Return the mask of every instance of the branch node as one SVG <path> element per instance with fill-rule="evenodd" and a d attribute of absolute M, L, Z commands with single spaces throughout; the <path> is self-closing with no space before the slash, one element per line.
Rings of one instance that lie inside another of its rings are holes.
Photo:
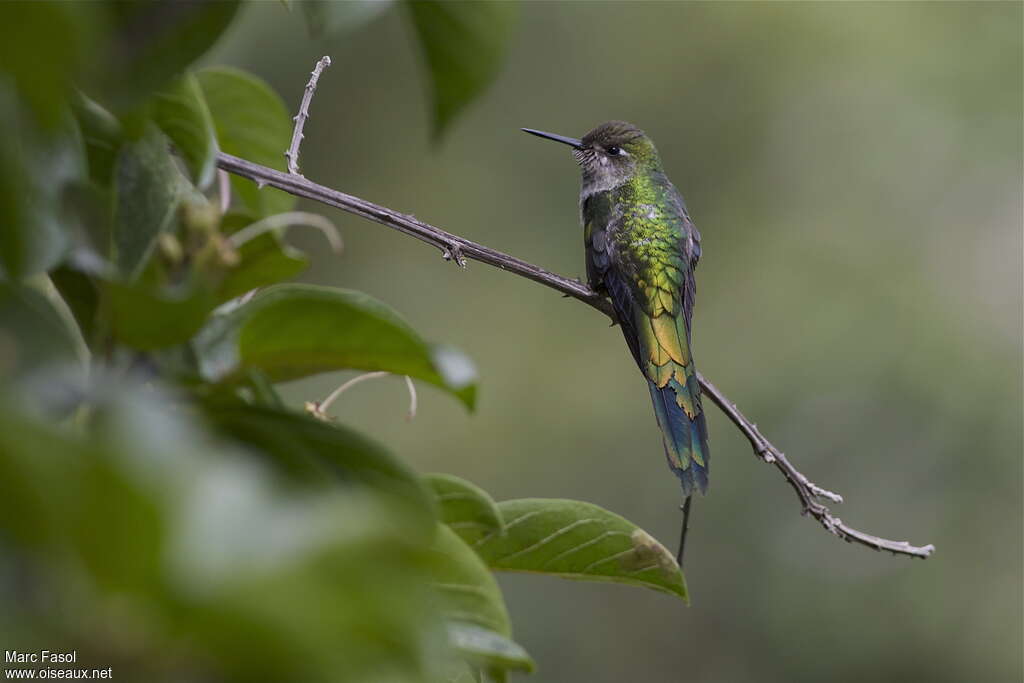
<path fill-rule="evenodd" d="M 447 261 L 453 261 L 460 267 L 464 269 L 467 267 L 467 262 L 463 254 L 461 247 L 455 242 L 449 242 L 447 246 L 442 249 L 442 258 Z"/>

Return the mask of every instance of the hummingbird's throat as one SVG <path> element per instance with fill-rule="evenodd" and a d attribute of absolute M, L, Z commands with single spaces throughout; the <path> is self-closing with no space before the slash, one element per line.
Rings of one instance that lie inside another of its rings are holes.
<path fill-rule="evenodd" d="M 619 162 L 614 164 L 608 157 L 589 148 L 573 149 L 573 154 L 581 168 L 581 201 L 594 194 L 612 190 L 622 185 L 628 181 L 633 169 L 632 164 Z"/>

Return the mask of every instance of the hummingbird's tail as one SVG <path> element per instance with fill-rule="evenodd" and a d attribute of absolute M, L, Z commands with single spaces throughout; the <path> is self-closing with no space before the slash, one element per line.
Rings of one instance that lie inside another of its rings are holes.
<path fill-rule="evenodd" d="M 706 492 L 708 484 L 709 462 L 708 433 L 704 414 L 700 407 L 700 389 L 695 374 L 689 377 L 685 386 L 673 378 L 663 387 L 659 388 L 654 381 L 648 380 L 649 388 L 657 420 L 662 432 L 665 451 L 669 466 L 680 480 L 684 495 L 688 497 L 696 491 Z M 684 393 L 686 399 L 682 403 L 697 407 L 694 416 L 690 418 L 676 397 Z"/>

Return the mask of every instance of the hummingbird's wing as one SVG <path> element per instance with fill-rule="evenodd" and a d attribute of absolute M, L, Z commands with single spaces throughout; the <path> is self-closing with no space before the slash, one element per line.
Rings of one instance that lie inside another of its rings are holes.
<path fill-rule="evenodd" d="M 693 271 L 700 254 L 699 234 L 687 215 L 681 198 L 667 180 L 657 204 L 632 205 L 614 201 L 610 194 L 602 193 L 587 198 L 584 210 L 588 275 L 592 284 L 608 294 L 634 359 L 647 380 L 670 466 L 680 479 L 685 493 L 706 489 L 709 455 L 707 428 L 700 399 L 700 388 L 690 350 L 690 325 L 695 295 Z"/>

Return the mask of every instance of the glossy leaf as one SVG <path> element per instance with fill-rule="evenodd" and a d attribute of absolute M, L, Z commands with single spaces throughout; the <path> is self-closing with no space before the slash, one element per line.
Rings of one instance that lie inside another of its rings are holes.
<path fill-rule="evenodd" d="M 5 133 L 0 139 L 0 275 L 13 279 L 21 279 L 52 268 L 64 254 L 68 241 L 63 205 L 64 193 L 85 175 L 85 164 L 81 141 L 76 124 L 66 110 L 55 127 L 45 129 L 35 122 L 9 85 L 0 78 L 0 123 Z"/>
<path fill-rule="evenodd" d="M 392 0 L 349 0 L 345 2 L 338 2 L 330 0 L 303 0 L 299 5 L 303 13 L 309 34 L 313 38 L 329 37 L 341 32 L 355 30 L 372 20 L 391 6 Z"/>
<path fill-rule="evenodd" d="M 0 398 L 0 534 L 4 539 L 4 559 L 26 569 L 36 590 L 24 592 L 15 608 L 50 612 L 72 603 L 87 616 L 104 614 L 104 624 L 115 633 L 145 632 L 139 651 L 158 655 L 132 664 L 133 680 L 164 680 L 182 665 L 185 680 L 330 680 L 345 683 L 434 680 L 427 652 L 443 637 L 428 585 L 433 524 L 424 530 L 409 509 L 365 492 L 298 491 L 284 487 L 258 463 L 197 433 L 170 397 L 141 386 L 115 384 L 107 379 L 96 387 L 108 397 L 89 396 L 94 407 L 90 430 L 58 429 L 44 420 L 23 419 L 15 405 Z M 157 654 L 174 650 L 185 638 L 191 644 L 181 665 Z M 81 625 L 92 630 L 96 619 L 86 618 Z"/>
<path fill-rule="evenodd" d="M 650 588 L 675 595 L 688 601 L 685 580 L 671 552 L 645 532 L 621 517 L 590 503 L 558 499 L 522 499 L 501 502 L 498 506 L 505 521 L 505 535 L 492 534 L 476 542 L 473 547 L 494 570 L 541 573 L 573 579 L 622 583 Z"/>
<path fill-rule="evenodd" d="M 253 162 L 285 171 L 284 153 L 290 142 L 292 126 L 291 119 L 281 99 L 265 82 L 240 70 L 224 67 L 202 69 L 196 74 L 212 116 L 220 150 Z M 294 204 L 295 198 L 279 190 L 271 188 L 259 189 L 253 181 L 232 175 L 231 181 L 232 189 L 242 201 L 243 205 L 260 217 L 288 211 Z"/>
<path fill-rule="evenodd" d="M 404 463 L 378 444 L 341 425 L 328 424 L 308 416 L 269 406 L 236 404 L 208 406 L 205 411 L 207 418 L 217 431 L 262 453 L 280 470 L 299 481 L 329 483 L 338 481 L 365 486 L 392 494 L 419 509 L 421 515 L 426 515 L 426 522 L 432 524 L 434 504 L 420 478 Z"/>
<path fill-rule="evenodd" d="M 442 615 L 449 621 L 473 624 L 506 636 L 512 632 L 506 606 L 496 580 L 477 554 L 451 530 L 441 524 L 437 529 L 434 551 L 436 555 L 436 564 L 432 576 L 432 585 L 440 597 Z"/>
<path fill-rule="evenodd" d="M 99 291 L 94 280 L 78 270 L 65 265 L 56 269 L 50 273 L 50 278 L 58 292 L 69 308 L 80 330 L 82 337 L 87 344 L 92 342 L 95 331 L 96 319 L 99 302 Z"/>
<path fill-rule="evenodd" d="M 155 0 L 141 3 L 112 3 L 109 8 L 112 16 L 113 33 L 108 42 L 108 54 L 99 80 L 106 97 L 121 110 L 135 106 L 152 93 L 163 88 L 210 48 L 233 20 L 239 6 L 238 0 L 207 2 L 196 0 Z"/>
<path fill-rule="evenodd" d="M 116 117 L 93 100 L 77 92 L 72 99 L 72 110 L 80 128 L 87 156 L 90 178 L 105 188 L 111 184 L 118 151 L 124 139 L 123 127 Z"/>
<path fill-rule="evenodd" d="M 198 336 L 194 345 L 204 377 L 212 381 L 238 380 L 248 369 L 259 369 L 274 381 L 294 379 L 322 372 L 346 369 L 381 370 L 420 379 L 447 390 L 472 408 L 475 395 L 471 362 L 449 348 L 436 349 L 425 342 L 392 309 L 363 293 L 308 285 L 289 284 L 272 286 L 258 293 L 250 301 L 212 319 Z"/>
<path fill-rule="evenodd" d="M 522 646 L 497 632 L 472 624 L 461 622 L 449 622 L 448 627 L 449 641 L 467 662 L 479 667 L 533 671 L 535 667 L 533 660 Z"/>
<path fill-rule="evenodd" d="M 433 491 L 439 506 L 440 521 L 444 523 L 465 541 L 471 543 L 491 533 L 502 534 L 504 530 L 504 525 L 499 508 L 493 499 L 482 489 L 468 481 L 448 474 L 435 473 L 424 475 L 425 482 Z"/>
<path fill-rule="evenodd" d="M 246 242 L 237 249 L 239 262 L 226 271 L 220 287 L 219 296 L 221 300 L 228 300 L 251 290 L 292 279 L 308 267 L 309 259 L 303 252 L 288 245 L 276 233 L 265 233 Z M 220 229 L 226 234 L 231 234 L 256 220 L 252 217 L 240 212 L 233 212 L 224 216 Z"/>
<path fill-rule="evenodd" d="M 439 137 L 457 114 L 465 108 L 468 103 L 481 94 L 498 73 L 508 48 L 518 9 L 516 3 L 469 0 L 461 2 L 448 2 L 444 0 L 407 0 L 404 4 L 424 53 L 433 101 L 433 125 L 435 137 Z"/>
<path fill-rule="evenodd" d="M 510 641 L 511 627 L 505 603 L 496 580 L 478 555 L 447 526 L 439 525 L 434 548 L 437 558 L 432 576 L 432 587 L 438 592 L 441 608 L 441 613 L 448 623 L 450 643 L 471 664 L 502 668 L 511 667 L 532 670 L 533 662 L 521 647 Z"/>
<path fill-rule="evenodd" d="M 47 366 L 76 364 L 80 362 L 76 337 L 71 325 L 57 310 L 51 300 L 37 290 L 0 281 L 0 371 L 0 380 L 10 380 Z"/>
<path fill-rule="evenodd" d="M 98 588 L 122 593 L 155 591 L 161 564 L 160 548 L 166 529 L 157 511 L 158 504 L 139 489 L 135 471 L 118 461 L 110 448 L 75 437 L 66 431 L 56 430 L 42 421 L 25 418 L 17 408 L 8 404 L 0 413 L 0 530 L 9 533 L 18 544 L 44 550 L 43 557 L 73 557 Z"/>
<path fill-rule="evenodd" d="M 153 125 L 149 125 L 142 137 L 123 146 L 118 154 L 114 171 L 115 199 L 113 235 L 116 264 L 126 277 L 133 278 L 139 273 L 155 246 L 159 234 L 171 225 L 181 197 L 179 181 L 181 177 L 168 150 L 167 138 Z"/>
<path fill-rule="evenodd" d="M 11 77 L 19 94 L 30 106 L 35 118 L 46 127 L 59 124 L 65 109 L 65 101 L 71 90 L 72 83 L 90 49 L 95 38 L 96 21 L 84 3 L 56 2 L 1 2 L 0 7 L 0 73 Z M 11 130 L 5 128 L 5 135 L 12 135 Z"/>
<path fill-rule="evenodd" d="M 155 122 L 171 140 L 185 161 L 193 182 L 200 190 L 208 187 L 213 178 L 218 150 L 212 117 L 194 74 L 185 74 L 153 97 L 152 114 Z"/>
<path fill-rule="evenodd" d="M 216 302 L 213 292 L 201 283 L 197 282 L 171 290 L 155 288 L 148 283 L 139 281 L 131 284 L 108 283 L 105 287 L 109 302 L 111 331 L 121 343 L 139 350 L 152 350 L 184 343 L 193 337 L 202 327 Z"/>
<path fill-rule="evenodd" d="M 220 300 L 228 300 L 254 289 L 290 280 L 306 270 L 309 264 L 309 258 L 301 251 L 281 242 L 272 235 L 261 235 L 243 245 L 238 251 L 240 262 L 227 271 L 221 286 Z"/>
<path fill-rule="evenodd" d="M 230 505 L 218 504 L 215 490 L 209 490 L 201 508 L 190 516 L 190 526 L 203 543 L 179 557 L 194 557 L 201 571 L 204 558 L 225 556 L 219 545 L 233 552 L 215 575 L 194 581 L 204 596 L 201 604 L 190 603 L 186 615 L 193 643 L 227 673 L 223 680 L 264 681 L 335 681 L 342 683 L 438 680 L 430 674 L 429 648 L 436 649 L 442 633 L 437 633 L 421 538 L 409 532 L 409 518 L 373 498 L 350 496 L 325 501 L 257 499 L 238 505 L 237 484 L 227 474 L 217 481 L 231 493 Z M 210 512 L 219 513 L 218 518 L 206 519 Z"/>

